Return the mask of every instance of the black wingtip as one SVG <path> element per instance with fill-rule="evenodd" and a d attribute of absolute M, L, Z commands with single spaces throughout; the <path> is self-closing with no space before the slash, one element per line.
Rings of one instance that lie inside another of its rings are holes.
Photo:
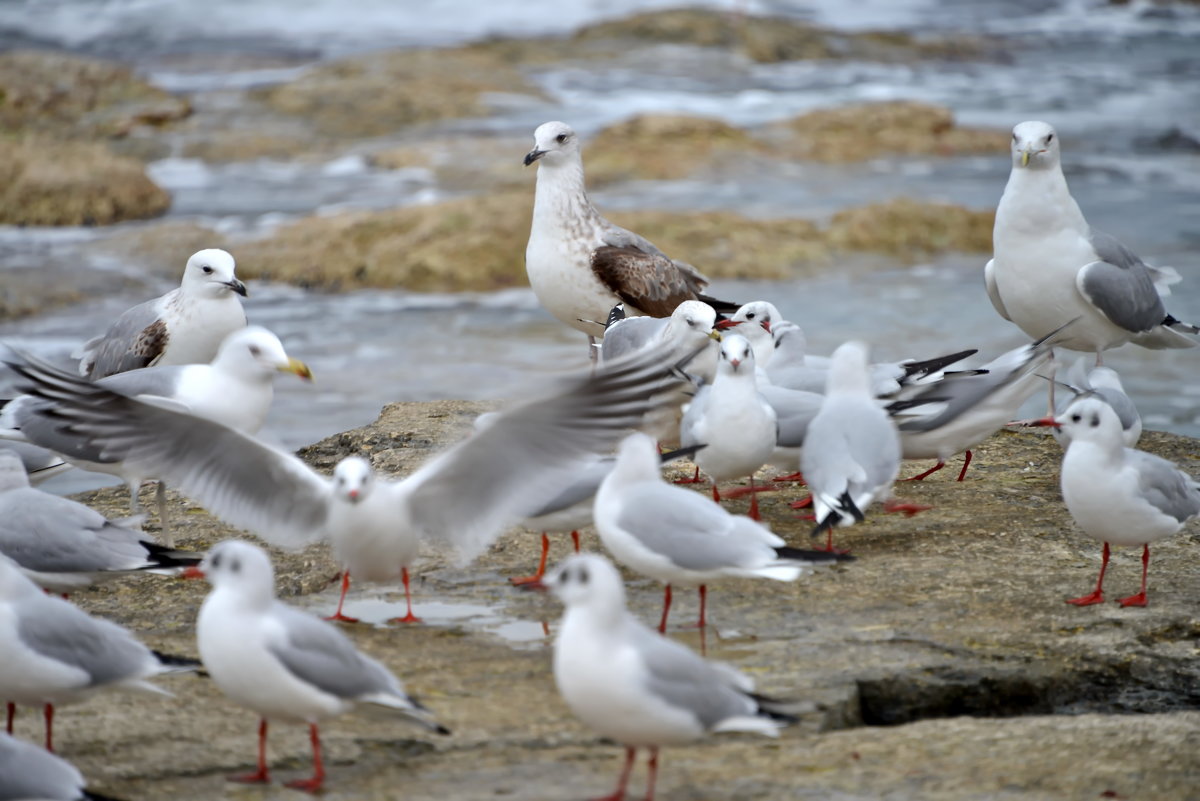
<path fill-rule="evenodd" d="M 164 653 L 156 650 L 151 650 L 154 655 L 162 665 L 169 667 L 195 669 L 199 669 L 203 667 L 203 663 L 197 659 Z"/>
<path fill-rule="evenodd" d="M 660 463 L 664 465 L 673 461 L 683 458 L 689 458 L 702 449 L 707 447 L 707 443 L 700 443 L 687 446 L 681 446 L 680 448 L 660 454 Z"/>
<path fill-rule="evenodd" d="M 799 718 L 778 708 L 779 706 L 788 703 L 758 693 L 748 692 L 747 696 L 756 702 L 757 706 L 756 713 L 785 725 L 793 725 L 799 722 Z"/>
<path fill-rule="evenodd" d="M 904 369 L 906 377 L 935 373 L 950 365 L 967 358 L 977 353 L 979 349 L 969 349 L 954 353 L 926 360 L 909 362 L 901 365 Z"/>
<path fill-rule="evenodd" d="M 170 567 L 186 567 L 199 565 L 203 559 L 203 555 L 189 552 L 180 551 L 146 540 L 139 540 L 139 544 L 146 548 L 150 559 L 154 561 L 153 568 Z"/>
<path fill-rule="evenodd" d="M 122 801 L 124 800 L 111 796 L 109 796 L 85 790 L 81 798 L 85 801 Z"/>
<path fill-rule="evenodd" d="M 818 524 L 814 529 L 811 536 L 815 537 L 827 531 L 842 520 L 846 514 L 850 515 L 858 522 L 865 521 L 865 515 L 857 506 L 847 490 L 838 497 L 836 506 L 830 510 L 829 514 L 822 520 Z"/>
<path fill-rule="evenodd" d="M 733 313 L 737 311 L 743 304 L 720 300 L 704 294 L 698 293 L 697 299 L 707 304 L 720 314 Z"/>
<path fill-rule="evenodd" d="M 605 325 L 605 330 L 621 320 L 625 319 L 627 315 L 626 315 L 623 303 L 618 303 L 609 312 Z"/>
<path fill-rule="evenodd" d="M 441 724 L 437 724 L 434 730 L 437 734 L 441 735 L 448 736 L 452 734 L 451 730 Z"/>
<path fill-rule="evenodd" d="M 776 554 L 779 558 L 813 563 L 828 562 L 854 561 L 855 557 L 848 554 L 827 551 L 795 548 L 788 546 L 775 548 Z"/>

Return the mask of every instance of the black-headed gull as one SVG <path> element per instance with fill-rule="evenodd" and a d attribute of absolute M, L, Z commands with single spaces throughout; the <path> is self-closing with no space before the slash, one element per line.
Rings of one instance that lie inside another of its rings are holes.
<path fill-rule="evenodd" d="M 1142 432 L 1142 420 L 1134 402 L 1126 393 L 1118 373 L 1110 367 L 1100 365 L 1088 370 L 1085 357 L 1080 357 L 1059 381 L 1073 390 L 1076 395 L 1089 393 L 1108 403 L 1116 413 L 1122 425 L 1122 438 L 1125 446 L 1132 448 L 1136 446 Z M 1057 441 L 1065 448 L 1070 442 L 1069 430 L 1061 428 L 1052 428 L 1052 433 Z M 1071 397 L 1059 401 L 1055 414 L 1062 414 L 1075 398 Z"/>
<path fill-rule="evenodd" d="M 83 504 L 30 487 L 20 460 L 12 453 L 0 449 L 0 552 L 15 561 L 25 574 L 41 587 L 53 592 L 67 593 L 134 571 L 176 575 L 181 568 L 199 563 L 198 557 L 168 549 L 148 540 L 143 533 L 110 520 Z"/>
<path fill-rule="evenodd" d="M 1038 372 L 1052 361 L 1053 336 L 1004 353 L 979 369 L 952 373 L 912 395 L 886 407 L 898 426 L 903 459 L 937 459 L 935 466 L 907 480 L 922 480 L 943 468 L 947 459 L 959 453 L 966 453 L 957 481 L 963 481 L 972 459 L 971 449 L 1010 422 L 1026 399 L 1036 392 L 1046 380 Z"/>
<path fill-rule="evenodd" d="M 749 475 L 752 499 L 749 515 L 752 519 L 760 519 L 752 475 L 771 458 L 776 446 L 777 422 L 775 410 L 757 390 L 755 368 L 755 353 L 748 340 L 736 333 L 724 337 L 720 344 L 715 380 L 699 388 L 683 415 L 680 428 L 680 441 L 683 446 L 705 445 L 692 459 L 711 481 L 714 501 L 720 501 L 718 484 Z"/>
<path fill-rule="evenodd" d="M 1181 323 L 1167 312 L 1161 296 L 1168 294 L 1167 286 L 1180 278 L 1173 269 L 1150 267 L 1114 237 L 1090 227 L 1070 192 L 1060 164 L 1060 141 L 1053 127 L 1042 121 L 1025 121 L 1013 127 L 1011 174 L 997 209 L 993 235 L 994 255 L 985 267 L 985 283 L 990 300 L 998 313 L 1037 340 L 1078 317 L 1055 345 L 1095 354 L 1099 364 L 1103 351 L 1130 342 L 1152 349 L 1194 347 L 1196 327 Z"/>
<path fill-rule="evenodd" d="M 67 761 L 36 746 L 0 732 L 0 799 L 7 801 L 118 801 L 113 798 L 86 791 L 86 782 L 81 773 Z"/>
<path fill-rule="evenodd" d="M 706 661 L 689 649 L 658 634 L 633 617 L 626 608 L 624 587 L 616 568 L 602 556 L 584 553 L 568 557 L 545 582 L 567 606 L 554 643 L 554 676 L 561 696 L 573 713 L 589 728 L 625 747 L 626 759 L 616 790 L 607 800 L 623 799 L 638 747 L 650 750 L 647 799 L 653 799 L 660 747 L 691 742 L 713 732 L 744 731 L 775 737 L 781 728 L 797 720 L 780 709 L 780 703 L 755 693 L 752 679 L 729 665 Z"/>
<path fill-rule="evenodd" d="M 1112 407 L 1100 398 L 1084 394 L 1070 404 L 1063 414 L 1044 423 L 1061 426 L 1071 436 L 1061 467 L 1061 488 L 1068 510 L 1084 534 L 1103 543 L 1102 562 L 1095 590 L 1090 594 L 1067 601 L 1080 607 L 1104 601 L 1102 587 L 1112 545 L 1141 545 L 1143 570 L 1140 592 L 1118 600 L 1121 606 L 1145 606 L 1150 544 L 1178 532 L 1186 522 L 1200 514 L 1200 484 L 1168 460 L 1124 445 L 1121 422 Z"/>
<path fill-rule="evenodd" d="M 378 479 L 363 458 L 351 457 L 338 464 L 332 479 L 318 474 L 294 456 L 216 422 L 132 399 L 33 361 L 11 364 L 38 394 L 56 405 L 56 425 L 137 469 L 165 477 L 226 522 L 247 529 L 276 545 L 292 548 L 327 537 L 343 566 L 343 601 L 350 575 L 367 580 L 404 578 L 421 540 L 457 546 L 464 559 L 472 558 L 504 530 L 567 487 L 581 459 L 609 451 L 622 436 L 663 404 L 673 387 L 684 383 L 678 369 L 688 359 L 673 360 L 673 349 L 651 348 L 601 365 L 594 373 L 564 378 L 541 397 L 511 407 L 467 439 L 435 456 L 409 477 L 399 481 Z M 410 607 L 402 622 L 415 620 Z"/>
<path fill-rule="evenodd" d="M 238 296 L 247 296 L 246 286 L 236 278 L 234 259 L 227 251 L 207 248 L 196 253 L 186 263 L 180 286 L 162 296 L 137 305 L 122 313 L 105 333 L 90 340 L 83 347 L 79 366 L 80 374 L 94 380 L 130 370 L 156 365 L 176 365 L 208 363 L 214 358 L 221 344 L 229 334 L 246 326 L 246 318 Z"/>
<path fill-rule="evenodd" d="M 801 453 L 801 469 L 810 491 L 817 525 L 813 535 L 828 531 L 826 549 L 833 551 L 832 530 L 834 526 L 847 526 L 863 519 L 867 508 L 875 499 L 888 499 L 899 470 L 901 454 L 899 436 L 895 424 L 876 400 L 872 391 L 867 348 L 861 343 L 852 341 L 839 346 L 833 354 L 825 390 L 825 402 L 808 427 Z"/>
<path fill-rule="evenodd" d="M 0 554 L 0 664 L 0 698 L 8 702 L 8 733 L 12 732 L 16 705 L 44 706 L 46 748 L 52 751 L 54 707 L 79 702 L 103 690 L 120 689 L 171 695 L 147 680 L 163 674 L 194 670 L 197 664 L 189 660 L 165 656 L 150 650 L 120 625 L 89 616 L 70 602 L 48 595 L 28 578 L 14 562 Z"/>
<path fill-rule="evenodd" d="M 666 585 L 660 631 L 665 631 L 674 584 L 700 587 L 700 628 L 706 626 L 706 584 L 726 577 L 763 578 L 789 582 L 798 578 L 809 564 L 834 561 L 839 555 L 790 548 L 765 526 L 743 515 L 731 515 L 718 504 L 693 491 L 671 485 L 662 479 L 654 439 L 640 432 L 629 435 L 619 446 L 616 465 L 604 480 L 595 496 L 594 523 L 602 542 L 617 561 Z"/>
<path fill-rule="evenodd" d="M 352 642 L 332 625 L 275 599 L 273 569 L 265 551 L 245 541 L 229 540 L 215 545 L 198 568 L 189 568 L 188 576 L 205 578 L 213 585 L 199 612 L 196 629 L 198 649 L 206 671 L 229 698 L 261 715 L 257 772 L 233 780 L 251 783 L 270 782 L 265 753 L 268 721 L 309 724 L 314 770 L 312 778 L 286 783 L 291 787 L 314 793 L 321 788 L 325 774 L 321 757 L 318 722 L 346 713 L 361 705 L 387 709 L 442 735 L 450 733 L 417 700 L 407 694 L 399 680 L 381 663 L 358 652 Z"/>
<path fill-rule="evenodd" d="M 642 236 L 610 223 L 594 208 L 586 192 L 579 136 L 567 123 L 555 121 L 542 124 L 534 131 L 534 146 L 523 159 L 526 166 L 538 163 L 532 224 L 526 251 L 526 268 L 530 283 L 541 304 L 560 321 L 588 335 L 591 341 L 602 333 L 606 316 L 615 304 L 625 302 L 628 313 L 665 318 L 684 300 L 703 300 L 723 311 L 735 308 L 701 294 L 709 280 L 690 264 L 671 259 Z"/>
<path fill-rule="evenodd" d="M 148 367 L 113 375 L 96 382 L 97 387 L 223 423 L 242 432 L 254 433 L 263 426 L 274 396 L 274 378 L 281 372 L 292 373 L 307 381 L 313 377 L 306 364 L 287 355 L 277 336 L 260 326 L 237 329 L 225 339 L 212 363 Z M 144 479 L 160 478 L 159 474 L 112 455 L 63 430 L 61 422 L 43 413 L 53 405 L 27 396 L 15 399 L 0 411 L 0 438 L 18 438 L 52 450 L 80 468 L 122 477 L 131 491 L 131 514 L 139 514 L 138 489 Z M 157 494 L 164 544 L 174 546 L 166 513 L 165 487 L 160 483 Z"/>
<path fill-rule="evenodd" d="M 711 381 L 715 375 L 717 346 L 722 336 L 715 330 L 717 314 L 713 307 L 701 301 L 689 300 L 679 304 L 669 317 L 662 318 L 641 316 L 635 317 L 623 316 L 624 304 L 619 304 L 612 310 L 600 347 L 600 360 L 612 360 L 647 347 L 665 343 L 673 343 L 681 354 L 700 351 L 688 364 L 687 372 L 706 381 Z"/>

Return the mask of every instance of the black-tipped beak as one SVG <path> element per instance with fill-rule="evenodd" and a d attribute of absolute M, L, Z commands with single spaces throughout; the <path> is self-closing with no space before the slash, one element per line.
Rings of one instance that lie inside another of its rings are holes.
<path fill-rule="evenodd" d="M 244 297 L 248 297 L 248 292 L 246 287 L 240 280 L 235 279 L 225 283 L 232 291 Z"/>
<path fill-rule="evenodd" d="M 1028 422 L 1028 425 L 1034 427 L 1052 427 L 1056 429 L 1061 429 L 1062 427 L 1060 423 L 1052 416 L 1049 416 Z"/>
<path fill-rule="evenodd" d="M 548 151 L 540 150 L 536 148 L 526 154 L 524 158 L 524 166 L 528 166 L 541 158 Z"/>

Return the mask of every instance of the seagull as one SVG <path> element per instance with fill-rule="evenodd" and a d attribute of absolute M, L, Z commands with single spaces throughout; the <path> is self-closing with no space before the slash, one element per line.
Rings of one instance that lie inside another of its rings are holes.
<path fill-rule="evenodd" d="M 569 125 L 555 121 L 542 124 L 534 131 L 534 146 L 523 159 L 526 166 L 539 162 L 530 237 L 526 248 L 526 267 L 530 283 L 541 304 L 558 320 L 588 335 L 591 344 L 602 331 L 604 317 L 617 302 L 626 303 L 626 313 L 656 317 L 668 317 L 683 300 L 703 300 L 721 311 L 732 311 L 736 306 L 712 299 L 701 292 L 710 281 L 693 266 L 670 258 L 643 237 L 613 224 L 600 215 L 586 194 L 579 137 Z"/>
<path fill-rule="evenodd" d="M 23 799 L 45 801 L 119 801 L 113 798 L 86 791 L 84 777 L 74 766 L 54 754 L 0 732 L 0 799 L 19 801 Z"/>
<path fill-rule="evenodd" d="M 257 432 L 264 423 L 272 401 L 274 377 L 281 372 L 292 373 L 309 382 L 313 375 L 304 363 L 287 355 L 277 337 L 265 328 L 252 326 L 239 329 L 227 337 L 211 364 L 149 367 L 109 376 L 96 383 L 97 387 L 221 422 L 246 433 Z M 0 438 L 17 438 L 52 450 L 82 469 L 120 476 L 131 490 L 131 515 L 140 514 L 138 491 L 142 482 L 160 475 L 106 452 L 64 431 L 61 421 L 56 419 L 53 405 L 27 396 L 12 400 L 0 413 Z M 167 523 L 165 487 L 161 481 L 156 491 L 164 544 L 168 547 L 175 545 Z"/>
<path fill-rule="evenodd" d="M 144 534 L 110 520 L 83 504 L 30 487 L 20 460 L 12 453 L 0 449 L 0 553 L 12 559 L 30 579 L 48 591 L 66 594 L 133 571 L 175 575 L 184 567 L 198 563 L 200 558 L 165 548 L 147 540 Z"/>
<path fill-rule="evenodd" d="M 235 261 L 227 251 L 207 248 L 196 253 L 186 263 L 180 287 L 129 309 L 119 316 L 106 333 L 85 343 L 79 365 L 80 374 L 94 380 L 135 369 L 158 365 L 179 365 L 211 362 L 227 335 L 246 326 L 245 312 L 236 296 L 247 296 L 246 286 L 235 277 Z"/>
<path fill-rule="evenodd" d="M 230 540 L 215 545 L 198 568 L 189 568 L 188 576 L 207 579 L 213 585 L 200 610 L 196 627 L 197 645 L 206 671 L 228 697 L 260 714 L 258 766 L 256 773 L 231 780 L 249 783 L 269 783 L 266 750 L 268 720 L 309 724 L 315 774 L 310 778 L 286 783 L 290 787 L 314 793 L 321 789 L 325 775 L 321 756 L 318 723 L 364 705 L 390 710 L 439 734 L 449 734 L 384 665 L 356 650 L 352 642 L 334 627 L 316 617 L 283 604 L 275 598 L 273 568 L 265 551 L 244 541 Z"/>
<path fill-rule="evenodd" d="M 778 320 L 771 325 L 772 337 L 767 338 L 767 342 L 773 344 L 774 351 L 766 367 L 766 380 L 778 386 L 804 391 L 824 393 L 830 365 L 830 358 L 808 354 L 805 335 L 799 325 L 789 321 Z M 943 377 L 945 368 L 976 353 L 977 349 L 969 349 L 929 359 L 877 363 L 869 366 L 872 393 L 880 397 L 896 397 L 903 392 L 936 382 Z M 755 326 L 745 326 L 752 331 Z"/>
<path fill-rule="evenodd" d="M 37 485 L 55 476 L 72 469 L 71 465 L 56 454 L 45 449 L 21 441 L 6 441 L 0 448 L 15 453 L 22 462 L 30 484 Z"/>
<path fill-rule="evenodd" d="M 0 554 L 0 654 L 0 698 L 8 701 L 7 732 L 12 733 L 16 704 L 44 706 L 46 749 L 53 751 L 52 726 L 55 706 L 79 702 L 104 689 L 123 689 L 171 696 L 168 692 L 147 681 L 159 675 L 194 670 L 198 664 L 191 660 L 166 656 L 150 650 L 125 629 L 115 623 L 91 617 L 70 602 L 47 595 L 12 560 Z"/>
<path fill-rule="evenodd" d="M 801 469 L 810 490 L 817 526 L 812 535 L 828 532 L 827 549 L 832 551 L 832 528 L 838 525 L 847 526 L 864 519 L 864 512 L 873 500 L 890 496 L 892 485 L 898 475 L 901 453 L 896 425 L 873 397 L 865 344 L 851 341 L 842 345 L 833 354 L 822 407 L 808 427 L 801 456 Z"/>
<path fill-rule="evenodd" d="M 713 501 L 720 501 L 719 483 L 744 476 L 750 476 L 751 507 L 748 515 L 755 520 L 759 519 L 757 497 L 754 492 L 753 474 L 771 458 L 776 446 L 778 422 L 774 408 L 758 391 L 755 379 L 755 354 L 749 342 L 739 334 L 726 336 L 720 343 L 716 377 L 711 384 L 702 385 L 683 415 L 680 437 L 681 445 L 688 446 L 702 443 L 706 446 L 693 457 L 697 467 L 712 480 Z"/>
<path fill-rule="evenodd" d="M 626 437 L 619 447 L 616 464 L 596 493 L 594 513 L 595 525 L 602 542 L 617 561 L 666 585 L 663 612 L 658 630 L 665 632 L 674 584 L 700 587 L 700 629 L 706 625 L 705 613 L 708 582 L 727 577 L 760 578 L 788 581 L 796 580 L 811 563 L 836 561 L 839 555 L 786 547 L 785 542 L 763 525 L 743 515 L 733 515 L 700 494 L 666 483 L 661 476 L 654 440 L 640 431 Z"/>
<path fill-rule="evenodd" d="M 1020 407 L 1041 385 L 1044 379 L 1037 372 L 1052 362 L 1053 338 L 1057 331 L 1039 341 L 1008 351 L 977 370 L 953 373 L 904 400 L 893 403 L 885 407 L 897 423 L 903 459 L 937 459 L 935 466 L 907 480 L 923 480 L 944 467 L 947 459 L 965 451 L 965 459 L 957 480 L 963 482 L 972 458 L 972 448 L 1009 423 Z"/>
<path fill-rule="evenodd" d="M 431 459 L 414 474 L 398 482 L 380 479 L 363 459 L 351 456 L 337 466 L 332 479 L 316 473 L 299 459 L 221 423 L 132 398 L 32 361 L 10 364 L 39 396 L 56 406 L 56 424 L 110 458 L 123 460 L 133 470 L 166 478 L 228 524 L 251 531 L 272 544 L 292 548 L 328 538 L 343 567 L 343 592 L 334 619 L 348 620 L 341 612 L 351 575 L 368 581 L 403 579 L 421 540 L 456 545 L 465 560 L 474 557 L 504 530 L 571 483 L 571 471 L 583 457 L 608 452 L 620 438 L 658 408 L 687 359 L 671 362 L 661 349 L 654 348 L 599 366 L 595 373 L 564 378 L 554 390 L 502 412 L 485 428 Z M 410 603 L 409 614 L 396 622 L 415 622 Z"/>
<path fill-rule="evenodd" d="M 1142 420 L 1134 403 L 1125 392 L 1119 374 L 1111 368 L 1103 365 L 1087 370 L 1084 358 L 1080 358 L 1072 365 L 1063 382 L 1079 395 L 1089 393 L 1109 404 L 1117 414 L 1122 427 L 1122 439 L 1125 447 L 1135 448 L 1142 431 Z M 1069 445 L 1070 435 L 1066 429 L 1052 428 L 1052 433 L 1061 446 L 1065 448 Z M 1075 398 L 1061 401 L 1056 413 L 1061 415 Z"/>
<path fill-rule="evenodd" d="M 609 321 L 600 344 L 600 361 L 611 360 L 659 343 L 672 343 L 681 354 L 700 351 L 688 364 L 688 373 L 710 383 L 715 375 L 717 359 L 717 344 L 722 338 L 716 329 L 717 313 L 713 307 L 701 301 L 689 300 L 681 302 L 667 318 L 638 316 L 632 317 L 624 315 L 625 303 L 618 304 L 609 314 Z"/>
<path fill-rule="evenodd" d="M 1024 121 L 1013 128 L 1011 174 L 997 209 L 994 230 L 994 256 L 985 267 L 985 283 L 990 300 L 999 314 L 1038 340 L 1072 319 L 1079 318 L 1057 344 L 1063 348 L 1096 354 L 1096 364 L 1101 364 L 1103 351 L 1130 342 L 1152 349 L 1193 347 L 1196 343 L 1190 336 L 1200 329 L 1180 322 L 1166 311 L 1161 297 L 1169 294 L 1168 285 L 1179 281 L 1179 274 L 1169 268 L 1150 267 L 1116 238 L 1089 226 L 1068 188 L 1060 162 L 1060 144 L 1054 128 L 1043 121 Z"/>
<path fill-rule="evenodd" d="M 1141 545 L 1143 570 L 1140 592 L 1119 600 L 1121 607 L 1147 605 L 1147 578 L 1151 543 L 1177 533 L 1186 522 L 1200 514 L 1200 483 L 1165 459 L 1124 445 L 1121 423 L 1113 407 L 1100 398 L 1086 394 L 1076 399 L 1060 416 L 1040 421 L 1045 425 L 1060 427 L 1070 435 L 1061 470 L 1061 489 L 1068 511 L 1084 534 L 1103 543 L 1102 562 L 1095 590 L 1088 595 L 1068 600 L 1070 604 L 1084 606 L 1104 602 L 1102 587 L 1112 545 Z"/>
<path fill-rule="evenodd" d="M 622 800 L 638 748 L 649 749 L 647 800 L 653 798 L 660 746 L 690 742 L 710 733 L 742 730 L 776 738 L 780 729 L 798 720 L 780 709 L 781 703 L 755 693 L 752 679 L 728 665 L 707 661 L 682 645 L 652 631 L 627 611 L 622 580 L 613 565 L 600 555 L 584 553 L 568 557 L 545 583 L 567 606 L 554 643 L 554 676 L 561 696 L 573 713 L 590 728 L 625 747 L 626 757 L 617 788 L 605 801 Z"/>

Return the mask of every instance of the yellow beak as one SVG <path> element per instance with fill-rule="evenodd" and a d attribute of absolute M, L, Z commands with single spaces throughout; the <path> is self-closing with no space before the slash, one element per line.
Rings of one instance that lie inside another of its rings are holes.
<path fill-rule="evenodd" d="M 722 341 L 722 336 L 718 330 L 714 329 L 708 333 L 708 337 L 718 342 Z"/>
<path fill-rule="evenodd" d="M 287 362 L 277 368 L 281 372 L 293 373 L 303 379 L 309 381 L 313 381 L 313 375 L 309 367 L 303 362 L 297 359 L 289 358 Z"/>
<path fill-rule="evenodd" d="M 1021 152 L 1021 166 L 1025 168 L 1028 164 L 1030 157 L 1031 151 L 1027 149 Z"/>

